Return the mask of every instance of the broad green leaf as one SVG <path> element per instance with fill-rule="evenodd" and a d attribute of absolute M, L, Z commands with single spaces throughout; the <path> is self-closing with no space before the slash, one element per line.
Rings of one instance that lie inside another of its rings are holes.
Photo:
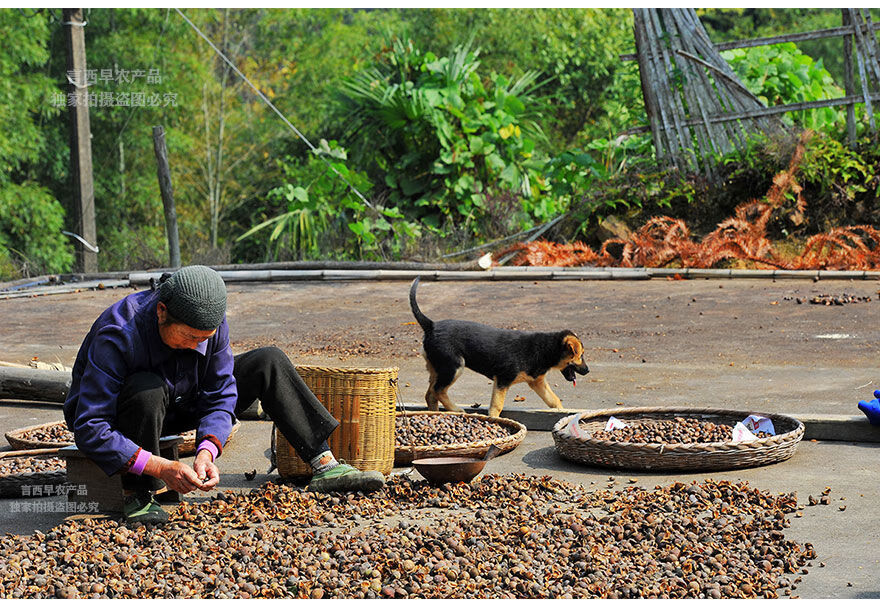
<path fill-rule="evenodd" d="M 309 199 L 308 192 L 306 189 L 300 186 L 296 186 L 291 189 L 291 194 L 292 198 L 297 200 L 301 202 L 308 202 Z"/>

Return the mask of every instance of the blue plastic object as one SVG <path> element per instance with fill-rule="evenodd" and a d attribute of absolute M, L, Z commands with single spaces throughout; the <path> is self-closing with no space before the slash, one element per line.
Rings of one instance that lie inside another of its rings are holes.
<path fill-rule="evenodd" d="M 880 426 L 880 390 L 875 390 L 874 393 L 875 399 L 868 401 L 863 400 L 858 402 L 858 407 L 867 417 L 871 425 Z"/>

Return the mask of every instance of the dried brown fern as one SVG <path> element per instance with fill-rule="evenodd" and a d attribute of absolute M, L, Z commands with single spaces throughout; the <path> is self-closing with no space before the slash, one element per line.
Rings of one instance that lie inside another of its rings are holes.
<path fill-rule="evenodd" d="M 690 232 L 685 222 L 679 219 L 662 216 L 653 218 L 632 235 L 633 250 L 632 263 L 637 266 L 652 267 L 662 267 L 677 259 L 692 256 L 695 244 L 691 239 Z"/>
<path fill-rule="evenodd" d="M 500 253 L 504 255 L 513 252 L 517 253 L 511 260 L 511 264 L 515 266 L 583 266 L 594 262 L 599 257 L 590 247 L 581 242 L 575 242 L 571 244 L 561 244 L 545 241 L 536 241 L 525 243 L 519 243 Z"/>
<path fill-rule="evenodd" d="M 684 221 L 666 216 L 653 217 L 631 235 L 630 241 L 614 238 L 604 241 L 598 254 L 582 242 L 559 244 L 543 241 L 516 244 L 501 253 L 518 252 L 511 264 L 543 266 L 577 266 L 662 267 L 677 261 L 685 268 L 711 268 L 726 260 L 736 260 L 785 269 L 836 269 L 869 270 L 880 269 L 880 231 L 868 225 L 836 228 L 824 234 L 815 235 L 807 241 L 801 254 L 790 262 L 782 261 L 767 236 L 767 227 L 775 211 L 781 209 L 789 192 L 796 196 L 795 211 L 791 216 L 797 222 L 801 221 L 806 207 L 801 188 L 795 177 L 804 157 L 807 144 L 814 133 L 808 130 L 802 134 L 787 168 L 776 175 L 764 201 L 750 200 L 737 206 L 732 217 L 727 218 L 699 242 L 693 240 L 689 229 Z M 619 256 L 612 254 L 610 248 L 619 246 Z"/>
<path fill-rule="evenodd" d="M 699 253 L 694 264 L 686 265 L 697 267 L 711 267 L 726 259 L 748 260 L 775 265 L 777 264 L 772 244 L 766 237 L 766 227 L 772 212 L 770 205 L 754 200 L 736 206 L 733 216 L 721 222 L 716 229 L 704 237 L 699 248 Z"/>
<path fill-rule="evenodd" d="M 781 208 L 789 191 L 796 196 L 794 220 L 798 225 L 803 219 L 803 214 L 806 208 L 806 202 L 802 195 L 802 188 L 796 180 L 795 176 L 804 158 L 807 144 L 815 134 L 812 130 L 805 130 L 802 134 L 786 170 L 779 173 L 772 178 L 773 183 L 765 196 L 768 204 L 774 208 Z"/>
<path fill-rule="evenodd" d="M 792 264 L 799 269 L 860 270 L 874 270 L 880 268 L 880 231 L 869 225 L 835 228 L 826 233 L 813 236 L 807 240 L 802 253 Z"/>

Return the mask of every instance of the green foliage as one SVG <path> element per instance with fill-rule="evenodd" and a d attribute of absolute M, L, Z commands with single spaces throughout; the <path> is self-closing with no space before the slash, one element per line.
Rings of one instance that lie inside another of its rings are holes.
<path fill-rule="evenodd" d="M 236 242 L 247 242 L 265 250 L 265 258 L 273 260 L 300 259 L 317 259 L 337 255 L 347 258 L 381 258 L 387 254 L 398 255 L 407 239 L 418 235 L 418 227 L 403 220 L 403 215 L 395 208 L 381 208 L 374 210 L 368 207 L 346 182 L 365 195 L 373 188 L 365 174 L 350 169 L 347 164 L 347 152 L 335 142 L 323 140 L 306 161 L 288 157 L 278 162 L 283 175 L 283 183 L 268 192 L 267 199 L 271 207 L 281 209 L 281 213 L 254 226 L 238 237 Z"/>
<path fill-rule="evenodd" d="M 662 170 L 655 166 L 644 165 L 638 168 L 611 175 L 606 179 L 596 181 L 588 191 L 583 191 L 573 199 L 570 210 L 571 219 L 568 237 L 581 237 L 589 239 L 595 227 L 608 216 L 620 216 L 632 225 L 637 225 L 654 215 L 691 216 L 706 209 L 700 206 L 707 201 L 706 192 L 707 184 L 697 177 L 680 175 L 676 172 Z"/>
<path fill-rule="evenodd" d="M 617 55 L 634 50 L 630 9 L 186 9 L 186 13 L 310 140 L 330 140 L 314 155 L 172 9 L 87 9 L 87 61 L 91 69 L 158 70 L 162 81 L 97 82 L 92 93 L 174 94 L 176 103 L 156 107 L 94 106 L 90 109 L 100 270 L 161 266 L 167 262 L 162 206 L 157 184 L 151 128 L 165 126 L 184 261 L 227 262 L 297 258 L 402 258 L 414 251 L 480 243 L 554 218 L 570 208 L 584 234 L 603 216 L 618 213 L 633 221 L 656 212 L 678 214 L 695 227 L 712 226 L 744 198 L 763 196 L 775 173 L 786 166 L 792 146 L 767 142 L 722 160 L 728 187 L 710 194 L 701 179 L 664 172 L 652 164 L 650 136 L 618 137 L 619 131 L 645 123 L 636 61 L 621 62 Z M 70 268 L 72 244 L 64 235 L 64 204 L 72 198 L 66 108 L 49 101 L 66 93 L 64 34 L 59 10 L 0 9 L 0 25 L 6 35 L 0 54 L 0 199 L 0 276 Z M 875 222 L 878 153 L 870 140 L 851 151 L 831 137 L 812 141 L 799 177 L 808 201 L 807 230 L 824 221 L 847 220 L 845 212 Z M 827 71 L 842 82 L 842 47 L 839 37 L 730 53 L 732 63 L 752 89 L 773 105 L 842 95 Z M 839 9 L 698 9 L 715 42 L 841 25 Z M 828 109 L 791 116 L 796 124 L 827 130 L 841 127 L 841 110 Z M 366 194 L 377 209 L 369 209 L 327 165 L 324 158 Z M 344 140 L 351 157 L 332 140 Z"/>
<path fill-rule="evenodd" d="M 19 268 L 18 273 L 27 275 L 68 271 L 73 263 L 73 253 L 71 247 L 62 234 L 64 211 L 60 204 L 47 189 L 30 182 L 20 184 L 6 184 L 0 188 L 0 250 L 5 249 L 7 259 Z M 15 275 L 0 275 L 5 279 Z"/>
<path fill-rule="evenodd" d="M 843 224 L 857 224 L 860 214 L 865 222 L 876 223 L 877 200 L 879 191 L 878 168 L 880 164 L 880 148 L 874 140 L 864 140 L 858 149 L 851 149 L 839 141 L 827 135 L 817 135 L 810 140 L 797 177 L 804 188 L 804 197 L 809 200 L 808 216 L 814 226 L 823 230 Z"/>
<path fill-rule="evenodd" d="M 777 138 L 755 137 L 743 152 L 734 152 L 723 158 L 719 166 L 723 185 L 713 186 L 695 175 L 683 175 L 641 163 L 603 179 L 595 179 L 588 190 L 573 198 L 570 211 L 573 219 L 565 236 L 591 238 L 595 235 L 594 227 L 606 216 L 615 215 L 624 219 L 631 228 L 638 228 L 653 216 L 665 215 L 686 220 L 693 234 L 707 233 L 715 228 L 719 222 L 732 215 L 737 205 L 752 199 L 763 200 L 774 183 L 774 177 L 788 168 L 798 142 L 798 136 L 791 134 Z M 803 237 L 826 231 L 832 227 L 859 224 L 876 224 L 880 218 L 880 177 L 876 168 L 880 165 L 880 143 L 872 139 L 862 139 L 856 149 L 851 149 L 830 134 L 815 133 L 807 143 L 803 159 L 793 174 L 806 207 L 797 220 L 791 220 L 797 200 L 791 193 L 783 206 L 786 210 L 776 213 L 767 228 L 773 238 Z"/>
<path fill-rule="evenodd" d="M 337 138 L 342 132 L 340 125 L 328 111 L 333 105 L 342 81 L 362 69 L 373 59 L 376 36 L 399 33 L 405 28 L 400 11 L 383 9 L 363 10 L 332 8 L 312 9 L 295 8 L 263 10 L 249 45 L 252 50 L 248 53 L 263 77 L 264 91 L 287 117 L 310 139 Z M 301 156 L 305 156 L 305 148 L 298 139 L 293 139 L 288 153 L 298 149 Z"/>
<path fill-rule="evenodd" d="M 634 51 L 631 9 L 559 8 L 514 8 L 469 10 L 451 9 L 426 9 L 404 12 L 416 45 L 445 53 L 472 38 L 479 42 L 482 68 L 487 71 L 509 74 L 515 78 L 530 70 L 539 71 L 546 80 L 541 89 L 548 102 L 541 127 L 547 134 L 548 154 L 559 153 L 566 148 L 583 147 L 593 138 L 614 135 L 624 129 L 642 123 L 642 102 L 636 62 L 620 62 L 618 55 Z"/>
<path fill-rule="evenodd" d="M 713 42 L 723 42 L 839 27 L 843 24 L 841 10 L 836 8 L 722 8 L 696 9 L 698 17 L 706 28 Z M 836 82 L 843 82 L 844 74 L 844 57 L 842 37 L 834 37 L 799 41 L 798 46 L 803 52 L 812 57 L 821 57 L 826 67 Z M 880 19 L 880 11 L 875 8 L 869 10 L 875 23 Z"/>
<path fill-rule="evenodd" d="M 4 43 L 0 48 L 0 121 L 3 125 L 3 135 L 0 139 L 0 280 L 24 275 L 68 270 L 73 262 L 72 249 L 63 233 L 64 209 L 49 190 L 35 182 L 41 175 L 41 163 L 45 157 L 52 157 L 53 150 L 43 124 L 60 112 L 48 101 L 53 90 L 52 80 L 40 70 L 48 58 L 47 43 L 49 36 L 48 19 L 44 13 L 32 11 L 30 16 L 19 10 L 0 10 L 0 28 L 4 33 Z"/>
<path fill-rule="evenodd" d="M 491 74 L 485 84 L 478 74 L 478 53 L 467 44 L 456 48 L 450 56 L 442 57 L 416 49 L 411 40 L 395 39 L 376 66 L 358 73 L 344 86 L 350 123 L 349 138 L 359 160 L 368 164 L 373 175 L 383 175 L 391 202 L 435 229 L 466 228 L 479 237 L 490 187 L 522 194 L 523 210 L 541 220 L 553 215 L 559 208 L 538 201 L 544 184 L 539 174 L 543 164 L 535 155 L 537 141 L 542 135 L 538 122 L 541 117 L 540 108 L 533 94 L 537 73 L 529 72 L 512 82 L 500 74 Z"/>
<path fill-rule="evenodd" d="M 726 51 L 722 54 L 746 86 L 751 91 L 767 106 L 822 100 L 844 96 L 844 91 L 835 84 L 829 72 L 824 68 L 822 60 L 815 61 L 809 56 L 802 53 L 793 42 L 773 45 Z M 826 107 L 785 114 L 783 120 L 790 124 L 796 123 L 803 128 L 818 130 L 829 130 L 835 128 L 842 128 L 845 122 L 844 112 L 834 107 Z"/>
<path fill-rule="evenodd" d="M 572 196 L 580 192 L 588 191 L 596 179 L 607 178 L 608 172 L 602 164 L 594 159 L 589 153 L 577 149 L 564 152 L 549 160 L 545 168 L 545 173 L 550 184 L 550 193 L 556 197 L 571 200 Z"/>
<path fill-rule="evenodd" d="M 88 90 L 96 99 L 104 95 L 112 98 L 112 103 L 91 102 L 89 107 L 97 235 L 99 271 L 166 266 L 168 261 L 162 202 L 158 186 L 151 128 L 159 124 L 165 128 L 179 220 L 184 262 L 191 258 L 188 248 L 202 230 L 203 223 L 193 228 L 190 218 L 194 201 L 184 185 L 189 172 L 183 163 L 196 152 L 192 147 L 179 148 L 175 131 L 181 127 L 193 132 L 192 117 L 201 113 L 200 101 L 203 82 L 210 79 L 210 63 L 200 64 L 197 41 L 186 23 L 171 9 L 85 9 L 88 23 L 85 29 L 87 68 L 96 72 Z M 60 200 L 70 200 L 73 196 L 66 142 L 69 130 L 67 108 L 62 106 L 62 111 L 43 129 L 59 142 L 60 171 L 50 170 L 42 180 Z M 49 62 L 44 69 L 52 75 L 56 91 L 66 95 L 66 50 L 63 26 L 55 19 L 49 47 Z M 136 106 L 129 100 L 143 94 L 146 102 Z M 148 101 L 153 95 L 158 95 L 158 104 Z M 149 79 L 151 71 L 159 78 Z"/>
<path fill-rule="evenodd" d="M 810 234 L 829 229 L 834 226 L 876 222 L 878 183 L 877 169 L 880 149 L 873 140 L 862 140 L 857 149 L 852 149 L 831 135 L 816 132 L 807 142 L 803 158 L 795 174 L 795 179 L 801 188 L 801 197 L 806 202 L 805 221 L 802 225 L 778 224 L 774 226 L 779 236 L 799 232 Z M 729 190 L 741 201 L 752 198 L 762 199 L 773 183 L 773 176 L 786 169 L 794 152 L 797 139 L 792 135 L 780 138 L 754 139 L 744 154 L 732 154 L 725 159 L 725 191 Z M 794 207 L 796 198 L 789 193 L 787 205 Z"/>

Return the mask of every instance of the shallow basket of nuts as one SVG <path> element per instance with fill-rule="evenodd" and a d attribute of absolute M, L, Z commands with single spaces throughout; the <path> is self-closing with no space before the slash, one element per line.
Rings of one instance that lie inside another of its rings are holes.
<path fill-rule="evenodd" d="M 776 436 L 760 434 L 755 441 L 734 443 L 730 437 L 733 427 L 753 412 L 716 409 L 644 407 L 624 410 L 604 410 L 583 412 L 562 418 L 554 426 L 552 433 L 557 451 L 564 458 L 589 465 L 640 470 L 721 470 L 766 465 L 786 460 L 792 456 L 804 434 L 804 425 L 797 419 L 779 414 L 759 413 L 773 421 Z M 627 424 L 628 428 L 605 432 L 605 426 L 611 415 Z"/>
<path fill-rule="evenodd" d="M 73 434 L 67 427 L 66 422 L 64 420 L 24 427 L 7 432 L 5 436 L 12 448 L 16 450 L 24 450 L 65 447 L 74 444 Z"/>
<path fill-rule="evenodd" d="M 5 437 L 14 450 L 26 450 L 55 447 L 63 447 L 75 444 L 73 434 L 67 427 L 66 422 L 62 420 L 48 423 L 20 428 L 6 433 Z M 179 456 L 194 455 L 196 446 L 196 430 L 181 432 L 182 441 L 178 450 Z M 233 425 L 227 443 L 231 440 L 239 428 L 240 423 L 236 421 Z"/>
<path fill-rule="evenodd" d="M 426 411 L 398 413 L 395 420 L 395 466 L 405 466 L 411 464 L 414 459 L 445 456 L 470 457 L 483 457 L 493 444 L 501 450 L 498 455 L 506 453 L 516 448 L 523 440 L 527 431 L 526 427 L 520 423 L 506 418 L 491 418 L 486 415 L 451 412 Z"/>
<path fill-rule="evenodd" d="M 17 498 L 33 495 L 30 489 L 22 489 L 26 486 L 37 485 L 42 486 L 63 484 L 66 479 L 66 465 L 64 460 L 57 455 L 57 448 L 35 450 L 4 452 L 0 453 L 0 497 L 8 497 Z"/>

